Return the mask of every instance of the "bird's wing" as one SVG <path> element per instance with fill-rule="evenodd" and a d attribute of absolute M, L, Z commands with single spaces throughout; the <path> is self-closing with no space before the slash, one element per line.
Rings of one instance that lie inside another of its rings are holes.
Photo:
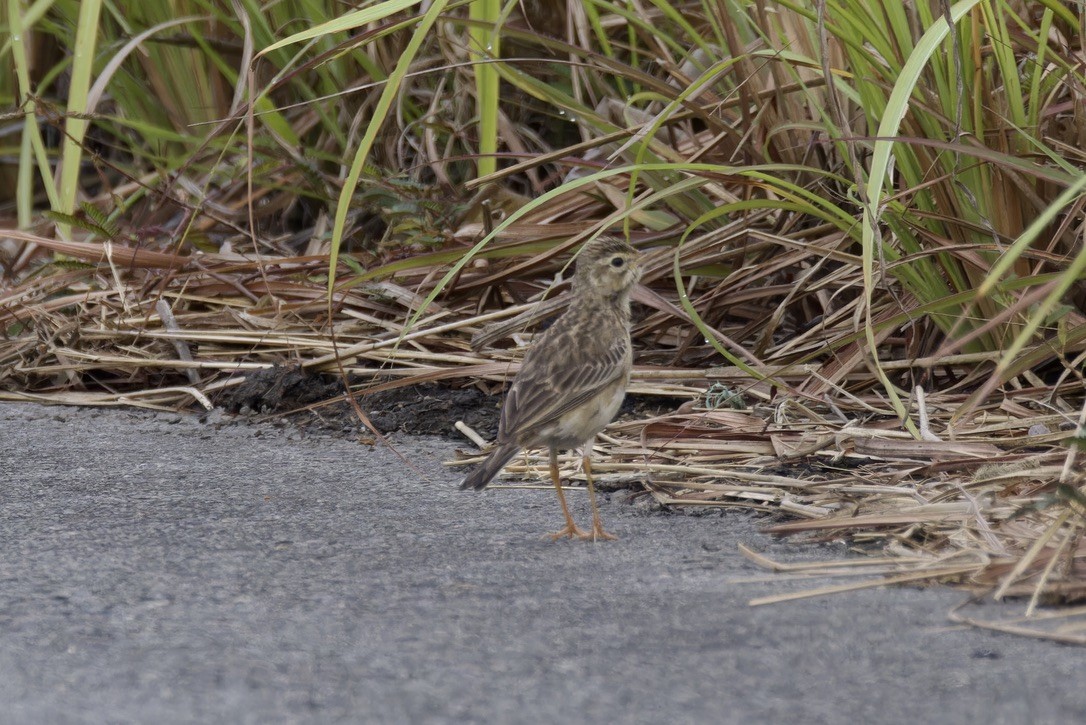
<path fill-rule="evenodd" d="M 506 437 L 515 438 L 519 433 L 552 423 L 566 413 L 589 400 L 625 373 L 624 361 L 629 352 L 629 340 L 623 334 L 605 346 L 600 344 L 577 345 L 570 340 L 552 339 L 550 343 L 569 342 L 569 344 L 553 344 L 542 346 L 536 355 L 529 355 L 508 394 L 502 411 L 500 430 Z"/>

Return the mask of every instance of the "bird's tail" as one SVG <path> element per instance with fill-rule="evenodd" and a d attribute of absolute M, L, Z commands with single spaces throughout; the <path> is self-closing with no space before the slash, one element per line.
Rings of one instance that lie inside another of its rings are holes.
<path fill-rule="evenodd" d="M 501 445 L 492 452 L 480 465 L 467 475 L 460 485 L 460 489 L 471 489 L 480 490 L 486 487 L 502 468 L 515 456 L 519 449 L 518 444 L 510 442 Z"/>

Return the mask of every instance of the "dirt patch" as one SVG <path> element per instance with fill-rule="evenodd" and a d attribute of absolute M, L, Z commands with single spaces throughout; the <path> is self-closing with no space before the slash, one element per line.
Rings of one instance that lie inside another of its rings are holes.
<path fill-rule="evenodd" d="M 311 374 L 295 366 L 277 366 L 248 374 L 244 382 L 222 397 L 219 402 L 227 413 L 266 418 L 285 418 L 307 429 L 329 433 L 354 434 L 362 425 L 354 409 L 343 397 L 343 385 L 336 376 Z M 463 438 L 454 428 L 455 421 L 462 420 L 486 439 L 494 437 L 497 431 L 501 399 L 471 387 L 454 387 L 435 383 L 394 389 L 361 396 L 357 401 L 375 427 L 383 433 L 397 432 Z"/>
<path fill-rule="evenodd" d="M 218 402 L 228 413 L 244 415 L 282 413 L 323 401 L 341 394 L 343 389 L 341 384 L 328 376 L 316 375 L 306 372 L 298 366 L 277 365 L 271 368 L 251 372 L 246 375 L 243 383 L 229 390 Z"/>
<path fill-rule="evenodd" d="M 474 387 L 454 388 L 433 383 L 380 392 L 362 397 L 359 401 L 375 426 L 384 433 L 396 431 L 413 434 L 434 434 L 463 440 L 463 436 L 453 426 L 460 420 L 488 440 L 497 435 L 501 397 L 488 395 Z"/>

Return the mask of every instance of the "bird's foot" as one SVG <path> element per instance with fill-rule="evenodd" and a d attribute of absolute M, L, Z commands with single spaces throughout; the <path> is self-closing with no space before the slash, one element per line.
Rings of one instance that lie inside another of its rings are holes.
<path fill-rule="evenodd" d="M 578 527 L 574 524 L 567 524 L 567 526 L 560 531 L 547 535 L 553 542 L 566 537 L 583 541 L 600 541 L 617 540 L 618 537 L 606 531 L 599 525 L 594 526 L 591 531 L 587 531 Z"/>
<path fill-rule="evenodd" d="M 571 521 L 561 530 L 547 535 L 552 541 L 556 541 L 562 538 L 568 537 L 571 539 L 588 540 L 593 538 L 593 532 L 586 531 L 578 527 Z"/>
<path fill-rule="evenodd" d="M 618 540 L 617 536 L 606 531 L 602 527 L 598 522 L 596 522 L 589 536 L 593 541 L 609 541 Z"/>

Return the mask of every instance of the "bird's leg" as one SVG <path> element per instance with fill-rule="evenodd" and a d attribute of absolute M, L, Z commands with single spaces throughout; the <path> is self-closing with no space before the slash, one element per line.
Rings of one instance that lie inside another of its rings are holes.
<path fill-rule="evenodd" d="M 550 472 L 566 522 L 565 528 L 550 535 L 551 540 L 555 540 L 565 537 L 584 539 L 591 538 L 591 534 L 577 527 L 571 515 L 562 490 L 558 466 L 557 451 L 554 447 L 550 447 Z"/>
<path fill-rule="evenodd" d="M 591 440 L 584 449 L 583 456 L 583 466 L 587 482 L 587 486 L 593 519 L 593 525 L 591 537 L 594 541 L 599 540 L 615 540 L 619 537 L 605 531 L 602 526 L 598 508 L 591 474 L 590 459 L 592 445 Z"/>

